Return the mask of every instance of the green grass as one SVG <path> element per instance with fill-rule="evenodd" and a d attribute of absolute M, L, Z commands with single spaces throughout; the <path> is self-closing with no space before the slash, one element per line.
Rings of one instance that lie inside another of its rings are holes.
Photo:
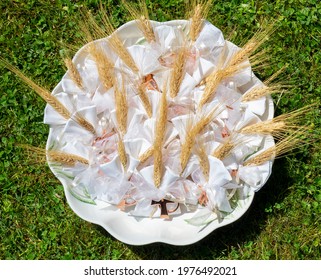
<path fill-rule="evenodd" d="M 318 141 L 314 147 L 306 147 L 299 153 L 277 160 L 274 165 L 272 175 L 265 187 L 257 194 L 250 209 L 240 220 L 229 226 L 219 229 L 194 245 L 179 247 L 162 244 L 154 244 L 146 246 L 129 246 L 116 240 L 98 226 L 83 221 L 74 214 L 65 201 L 62 187 L 46 166 L 30 163 L 21 149 L 16 144 L 26 143 L 44 147 L 49 129 L 42 122 L 45 103 L 11 73 L 0 67 L 0 213 L 0 259 L 321 259 L 321 178 L 320 174 L 321 156 Z M 320 104 L 321 86 L 320 80 L 321 66 L 321 4 L 319 0 L 233 1 L 215 1 L 208 19 L 227 35 L 234 30 L 233 42 L 239 43 L 250 37 L 263 19 L 270 21 L 278 19 L 278 28 L 268 42 L 272 54 L 271 65 L 257 74 L 262 80 L 287 63 L 286 78 L 293 87 L 291 94 L 282 97 L 278 105 L 278 112 L 286 112 L 313 103 Z M 80 36 L 76 28 L 80 6 L 86 6 L 96 14 L 99 0 L 64 1 L 4 0 L 0 4 L 0 55 L 18 67 L 38 83 L 52 90 L 65 72 L 58 52 L 62 49 L 60 42 L 71 43 Z M 152 19 L 162 21 L 184 17 L 184 1 L 157 0 L 148 2 Z M 102 1 L 110 6 L 114 26 L 119 26 L 128 20 L 128 15 L 118 1 Z M 316 107 L 309 117 L 308 123 L 314 126 L 316 140 L 321 136 L 320 123 L 320 109 Z"/>

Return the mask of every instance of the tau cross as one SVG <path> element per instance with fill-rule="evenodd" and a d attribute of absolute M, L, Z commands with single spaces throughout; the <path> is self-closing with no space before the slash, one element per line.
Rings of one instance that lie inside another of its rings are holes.
<path fill-rule="evenodd" d="M 160 207 L 161 211 L 161 215 L 160 217 L 165 219 L 169 219 L 169 215 L 168 214 L 169 212 L 167 209 L 167 203 L 175 203 L 175 202 L 165 199 L 161 199 L 160 201 L 156 201 L 152 200 L 151 205 L 158 205 Z M 173 211 L 170 211 L 171 212 L 172 212 L 176 211 L 178 207 Z"/>

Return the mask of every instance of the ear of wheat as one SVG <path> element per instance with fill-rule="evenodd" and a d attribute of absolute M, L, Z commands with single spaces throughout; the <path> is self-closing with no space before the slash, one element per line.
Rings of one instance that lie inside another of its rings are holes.
<path fill-rule="evenodd" d="M 103 50 L 101 46 L 100 46 L 96 43 L 92 42 L 88 47 L 90 53 L 94 59 L 95 63 L 96 62 L 99 78 L 104 86 L 107 90 L 113 87 L 114 83 L 115 83 L 114 78 L 114 63 L 111 61 Z"/>
<path fill-rule="evenodd" d="M 226 47 L 223 48 L 218 65 L 218 69 L 209 75 L 206 79 L 206 84 L 205 89 L 199 104 L 200 108 L 201 108 L 208 102 L 213 98 L 219 85 L 223 80 L 232 76 L 244 69 L 251 66 L 250 61 L 253 65 L 257 65 L 262 63 L 265 59 L 266 53 L 262 52 L 256 53 L 256 52 L 263 44 L 267 39 L 269 35 L 273 32 L 273 25 L 261 30 L 254 35 L 242 48 L 233 54 L 228 62 L 224 66 L 223 63 L 225 55 Z"/>
<path fill-rule="evenodd" d="M 56 150 L 47 150 L 43 148 L 36 147 L 29 145 L 19 145 L 20 147 L 24 149 L 28 152 L 30 157 L 36 158 L 36 162 L 46 162 L 48 158 L 48 162 L 53 162 L 61 164 L 67 166 L 73 166 L 77 163 L 81 163 L 87 165 L 89 165 L 89 161 L 86 159 L 77 155 L 72 154 Z"/>
<path fill-rule="evenodd" d="M 127 157 L 124 143 L 122 137 L 119 135 L 118 143 L 117 148 L 121 164 L 122 164 L 125 169 L 127 165 Z"/>
<path fill-rule="evenodd" d="M 109 35 L 109 37 L 107 41 L 111 48 L 134 73 L 138 73 L 140 71 L 139 70 L 134 60 L 118 36 L 117 33 L 110 20 L 104 11 L 104 9 L 102 5 L 100 7 L 102 14 L 102 19 L 104 26 L 105 29 Z"/>
<path fill-rule="evenodd" d="M 147 6 L 145 1 L 140 0 L 138 3 L 139 8 L 134 7 L 133 4 L 128 2 L 129 1 L 122 0 L 122 2 L 127 10 L 128 10 L 133 19 L 135 19 L 139 28 L 142 32 L 148 43 L 151 43 L 156 41 L 154 31 L 151 24 L 149 17 Z"/>
<path fill-rule="evenodd" d="M 279 139 L 283 139 L 285 136 L 301 129 L 301 123 L 304 116 L 312 110 L 314 106 L 310 105 L 299 109 L 285 114 L 280 115 L 270 120 L 268 120 L 247 126 L 237 131 L 242 134 L 254 134 L 269 135 L 273 135 L 274 138 Z"/>
<path fill-rule="evenodd" d="M 279 82 L 275 82 L 275 80 L 280 74 L 284 73 L 284 71 L 287 66 L 284 66 L 271 76 L 271 77 L 264 81 L 264 85 L 259 85 L 254 87 L 243 95 L 241 100 L 243 101 L 241 102 L 247 102 L 256 100 L 266 96 L 271 95 L 277 93 L 282 93 L 287 91 L 288 86 L 284 84 Z"/>
<path fill-rule="evenodd" d="M 184 141 L 181 146 L 181 151 L 180 160 L 182 171 L 182 173 L 185 169 L 189 160 L 190 156 L 196 140 L 196 138 L 204 129 L 214 118 L 217 115 L 222 111 L 222 106 L 218 105 L 209 113 L 206 115 L 201 117 L 199 121 L 194 125 L 191 125 L 191 127 L 187 127 L 186 136 Z"/>
<path fill-rule="evenodd" d="M 74 120 L 82 127 L 93 134 L 94 135 L 96 135 L 96 131 L 94 126 L 88 121 L 86 120 L 84 116 L 83 116 L 79 113 L 77 113 L 73 115 L 72 118 Z"/>
<path fill-rule="evenodd" d="M 75 114 L 75 116 L 72 116 L 72 115 L 66 107 L 54 96 L 47 90 L 41 87 L 35 83 L 29 78 L 22 73 L 21 71 L 10 64 L 6 61 L 0 58 L 0 62 L 8 69 L 14 73 L 32 89 L 50 105 L 55 110 L 63 117 L 67 120 L 71 118 L 72 118 L 81 126 L 90 132 L 94 134 L 96 133 L 94 128 L 91 123 L 88 122 L 84 117 L 79 114 Z"/>
<path fill-rule="evenodd" d="M 232 151 L 235 147 L 235 145 L 232 140 L 232 139 L 231 135 L 227 140 L 227 141 L 221 144 L 217 147 L 213 153 L 213 156 L 217 158 L 218 159 L 223 160 L 228 156 L 230 155 Z"/>
<path fill-rule="evenodd" d="M 154 146 L 151 146 L 150 148 L 145 151 L 142 155 L 140 155 L 139 159 L 140 163 L 145 163 L 152 155 L 153 157 L 154 151 Z"/>
<path fill-rule="evenodd" d="M 65 106 L 54 96 L 47 90 L 43 88 L 35 83 L 29 78 L 23 74 L 20 70 L 13 66 L 2 58 L 0 58 L 0 63 L 16 75 L 27 85 L 33 90 L 50 105 L 63 117 L 68 120 L 71 116 L 71 114 Z"/>
<path fill-rule="evenodd" d="M 197 154 L 199 159 L 200 165 L 200 167 L 204 176 L 207 182 L 209 178 L 209 173 L 210 167 L 208 157 L 208 155 L 205 148 L 203 143 L 198 143 L 197 146 L 198 144 L 196 151 L 197 149 Z"/>
<path fill-rule="evenodd" d="M 95 39 L 99 39 L 104 38 L 109 34 L 101 28 L 95 20 L 89 11 L 84 11 L 82 15 L 83 20 L 80 24 L 81 30 L 84 35 L 84 40 L 87 45 L 87 49 L 89 54 L 91 55 L 95 62 L 97 67 L 99 78 L 102 83 L 107 90 L 111 88 L 114 84 L 114 64 L 103 49 L 99 42 L 94 42 Z"/>
<path fill-rule="evenodd" d="M 127 130 L 128 106 L 125 85 L 124 77 L 122 77 L 122 84 L 120 89 L 116 83 L 114 87 L 115 103 L 116 117 L 119 130 L 120 131 L 122 135 L 126 134 Z"/>
<path fill-rule="evenodd" d="M 199 35 L 202 29 L 203 21 L 207 16 L 210 8 L 213 2 L 209 0 L 205 1 L 199 1 L 193 0 L 190 7 L 188 7 L 188 13 L 191 20 L 190 33 L 189 31 L 190 39 L 194 42 L 195 42 Z"/>
<path fill-rule="evenodd" d="M 78 88 L 83 89 L 84 89 L 83 82 L 80 74 L 76 66 L 72 61 L 70 57 L 64 57 L 64 62 L 68 70 L 68 72 L 73 82 L 75 83 Z"/>
<path fill-rule="evenodd" d="M 256 166 L 261 165 L 270 160 L 272 160 L 290 152 L 291 151 L 300 146 L 308 145 L 311 140 L 308 140 L 309 135 L 305 128 L 301 128 L 301 129 L 290 134 L 279 141 L 273 146 L 267 149 L 260 153 L 258 153 L 251 157 L 245 160 L 243 164 L 245 166 Z"/>
<path fill-rule="evenodd" d="M 167 88 L 166 83 L 165 81 L 165 85 L 163 88 L 159 108 L 158 117 L 155 130 L 154 151 L 153 155 L 154 157 L 154 183 L 156 187 L 160 187 L 163 171 L 163 160 L 162 151 L 164 140 L 166 130 L 167 116 Z"/>
<path fill-rule="evenodd" d="M 177 95 L 179 91 L 182 82 L 184 78 L 185 72 L 186 56 L 187 52 L 185 46 L 178 51 L 176 58 L 174 62 L 173 69 L 171 70 L 170 79 L 170 97 L 174 99 Z"/>
<path fill-rule="evenodd" d="M 150 102 L 146 93 L 146 88 L 141 84 L 137 86 L 137 89 L 138 95 L 141 101 L 148 116 L 150 119 L 152 116 L 152 108 Z"/>

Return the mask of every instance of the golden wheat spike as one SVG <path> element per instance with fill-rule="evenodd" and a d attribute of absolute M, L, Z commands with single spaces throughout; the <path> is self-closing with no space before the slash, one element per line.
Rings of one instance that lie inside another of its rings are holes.
<path fill-rule="evenodd" d="M 16 75 L 24 82 L 41 97 L 50 105 L 63 117 L 68 120 L 71 116 L 71 114 L 65 106 L 54 96 L 47 90 L 46 89 L 41 87 L 35 83 L 29 78 L 23 74 L 20 70 L 13 66 L 5 60 L 1 58 L 0 57 L 0 61 L 5 67 Z"/>
<path fill-rule="evenodd" d="M 120 90 L 118 86 L 116 83 L 114 89 L 115 101 L 116 117 L 118 126 L 120 131 L 122 135 L 126 134 L 127 130 L 128 107 L 125 85 L 124 77 L 122 77 L 122 83 L 121 88 Z"/>
<path fill-rule="evenodd" d="M 299 125 L 302 121 L 305 114 L 312 111 L 314 106 L 313 104 L 291 112 L 280 115 L 270 120 L 268 120 L 247 126 L 237 131 L 242 134 L 254 134 L 271 135 L 277 139 L 282 139 L 286 135 L 293 133 L 295 131 L 300 130 L 301 126 Z"/>
<path fill-rule="evenodd" d="M 146 93 L 146 88 L 141 84 L 137 86 L 137 89 L 138 95 L 141 101 L 148 116 L 150 119 L 152 116 L 152 108 L 150 102 Z"/>
<path fill-rule="evenodd" d="M 73 117 L 66 107 L 54 96 L 47 90 L 41 87 L 35 83 L 30 79 L 24 75 L 21 71 L 10 64 L 6 61 L 1 58 L 0 57 L 0 61 L 4 66 L 15 74 L 22 80 L 41 97 L 55 110 L 63 117 L 67 120 L 71 118 L 73 119 L 80 125 L 87 130 L 94 134 L 95 134 L 95 130 L 93 126 L 82 116 L 78 114 L 77 114 Z"/>
<path fill-rule="evenodd" d="M 99 42 L 95 42 L 93 38 L 105 38 L 108 34 L 102 29 L 101 29 L 89 11 L 83 11 L 83 21 L 79 24 L 85 38 L 84 39 L 87 46 L 87 50 L 94 60 L 96 64 L 98 72 L 99 78 L 104 86 L 107 90 L 114 86 L 114 64 L 112 60 L 108 56 Z"/>
<path fill-rule="evenodd" d="M 248 159 L 244 161 L 243 166 L 254 166 L 261 165 L 268 161 L 279 157 L 291 151 L 300 146 L 309 144 L 312 140 L 307 138 L 310 137 L 303 126 L 300 130 L 293 132 L 289 135 L 285 137 L 278 142 L 273 146 L 269 148 L 262 152 L 256 154 Z"/>
<path fill-rule="evenodd" d="M 153 156 L 154 154 L 154 183 L 156 187 L 160 187 L 163 171 L 163 162 L 162 151 L 165 134 L 166 130 L 167 116 L 167 98 L 166 96 L 167 92 L 167 88 L 165 83 L 163 90 L 159 107 L 158 117 L 155 130 L 154 151 Z"/>
<path fill-rule="evenodd" d="M 19 145 L 19 146 L 27 151 L 31 157 L 36 158 L 37 162 L 46 162 L 48 158 L 48 162 L 53 162 L 62 164 L 68 166 L 73 166 L 78 162 L 84 164 L 89 165 L 89 161 L 86 159 L 77 155 L 55 150 L 47 150 L 43 148 L 36 147 L 29 145 L 21 144 L 23 145 Z"/>
<path fill-rule="evenodd" d="M 64 57 L 64 59 L 63 60 L 68 70 L 69 75 L 74 83 L 75 83 L 78 88 L 83 89 L 84 89 L 82 78 L 76 66 L 73 62 L 70 57 Z"/>
<path fill-rule="evenodd" d="M 50 150 L 52 151 L 47 151 L 48 161 L 56 162 L 59 163 L 70 166 L 74 166 L 77 162 L 84 164 L 89 165 L 89 161 L 86 159 L 79 156 L 63 152 L 59 151 L 54 151 Z"/>
<path fill-rule="evenodd" d="M 171 70 L 170 79 L 170 97 L 174 99 L 177 95 L 179 91 L 182 82 L 184 78 L 185 72 L 186 56 L 187 52 L 185 47 L 182 47 L 178 52 L 176 58 L 174 62 L 173 69 Z"/>
<path fill-rule="evenodd" d="M 185 140 L 182 144 L 181 147 L 180 163 L 181 163 L 182 172 L 184 171 L 186 167 L 188 162 L 197 137 L 201 132 L 214 118 L 214 117 L 222 111 L 222 106 L 218 104 L 211 112 L 204 116 L 193 126 L 187 128 Z"/>
<path fill-rule="evenodd" d="M 101 3 L 100 7 L 102 15 L 102 19 L 105 29 L 110 36 L 107 40 L 107 41 L 112 49 L 121 59 L 134 73 L 138 73 L 140 71 L 139 70 L 134 60 L 120 39 L 115 31 L 115 29 L 112 24 L 110 20 L 104 11 L 102 4 Z"/>
<path fill-rule="evenodd" d="M 221 144 L 217 147 L 213 153 L 213 156 L 220 160 L 224 160 L 226 157 L 230 155 L 232 151 L 235 147 L 234 143 L 233 142 L 231 137 L 229 137 L 229 139 L 225 142 Z"/>
<path fill-rule="evenodd" d="M 194 0 L 188 12 L 188 13 L 192 13 L 191 18 L 191 25 L 189 34 L 192 41 L 195 42 L 199 35 L 202 29 L 203 21 L 207 16 L 212 3 L 213 2 L 209 0 L 205 1 L 196 1 Z"/>
<path fill-rule="evenodd" d="M 155 36 L 155 34 L 150 21 L 147 7 L 145 1 L 140 0 L 138 3 L 139 8 L 138 9 L 133 6 L 132 3 L 127 2 L 129 1 L 122 0 L 122 2 L 125 7 L 133 18 L 134 19 L 135 19 L 139 28 L 142 32 L 148 43 L 151 43 L 156 41 Z"/>
<path fill-rule="evenodd" d="M 266 80 L 264 81 L 263 85 L 259 85 L 254 87 L 243 95 L 241 101 L 246 102 L 253 101 L 258 99 L 275 93 L 286 92 L 286 88 L 290 87 L 282 83 L 274 82 L 276 78 L 280 76 L 280 74 L 284 73 L 285 68 L 286 69 L 287 65 L 285 65 L 270 77 Z"/>
<path fill-rule="evenodd" d="M 121 41 L 116 33 L 114 33 L 109 37 L 108 41 L 113 50 L 122 60 L 134 73 L 138 73 L 140 71 L 139 70 L 135 62 L 130 54 L 124 45 Z"/>
<path fill-rule="evenodd" d="M 206 84 L 205 89 L 199 104 L 201 109 L 214 96 L 219 85 L 223 80 L 232 76 L 236 74 L 240 71 L 246 68 L 251 66 L 250 61 L 253 65 L 257 65 L 262 63 L 265 59 L 266 53 L 264 52 L 255 53 L 263 44 L 267 40 L 269 36 L 273 31 L 273 24 L 272 24 L 264 29 L 262 29 L 253 36 L 243 47 L 233 54 L 225 66 L 223 66 L 223 62 L 226 50 L 226 46 L 223 48 L 218 65 L 218 69 L 212 73 L 206 79 Z"/>
<path fill-rule="evenodd" d="M 140 163 L 145 163 L 154 153 L 154 146 L 152 146 L 144 152 L 139 158 Z"/>
<path fill-rule="evenodd" d="M 244 134 L 253 134 L 268 135 L 272 135 L 277 138 L 283 137 L 281 136 L 285 133 L 286 133 L 292 129 L 292 128 L 287 126 L 285 121 L 268 120 L 263 122 L 258 123 L 245 127 L 239 131 L 239 133 Z"/>
<path fill-rule="evenodd" d="M 260 99 L 260 98 L 268 96 L 275 93 L 284 92 L 285 90 L 283 86 L 281 85 L 277 85 L 269 86 L 261 85 L 253 88 L 244 94 L 241 99 L 243 103 L 244 102 L 254 101 Z"/>
<path fill-rule="evenodd" d="M 81 114 L 77 113 L 71 118 L 74 120 L 82 127 L 93 134 L 94 136 L 96 133 L 96 131 L 93 125 L 84 118 Z"/>
<path fill-rule="evenodd" d="M 162 176 L 163 172 L 163 162 L 162 151 L 159 149 L 154 149 L 154 154 L 153 152 L 154 160 L 154 170 L 153 175 L 154 183 L 157 188 L 161 185 Z"/>
<path fill-rule="evenodd" d="M 227 49 L 227 45 L 225 44 L 221 52 L 219 57 L 217 69 L 215 70 L 209 75 L 202 80 L 200 84 L 201 85 L 205 83 L 205 88 L 201 99 L 198 105 L 200 109 L 214 97 L 217 89 L 219 85 L 224 78 L 224 73 L 222 69 L 223 67 L 224 62 Z"/>
<path fill-rule="evenodd" d="M 123 140 L 119 134 L 119 136 L 118 147 L 117 147 L 120 160 L 120 161 L 122 164 L 125 169 L 127 165 L 127 157 L 125 148 Z"/>
<path fill-rule="evenodd" d="M 224 77 L 224 73 L 220 70 L 217 70 L 210 74 L 206 80 L 206 83 L 204 91 L 201 99 L 199 103 L 199 108 L 201 108 L 213 98 L 218 87 Z"/>
<path fill-rule="evenodd" d="M 109 59 L 107 55 L 104 51 L 102 47 L 97 45 L 97 43 L 93 42 L 89 45 L 88 49 L 93 58 L 96 63 L 99 77 L 103 85 L 107 90 L 113 87 L 115 82 L 114 77 L 114 63 Z"/>
<path fill-rule="evenodd" d="M 207 153 L 203 144 L 198 144 L 197 153 L 199 160 L 201 169 L 204 176 L 206 180 L 207 182 L 209 178 L 209 173 L 210 167 Z"/>

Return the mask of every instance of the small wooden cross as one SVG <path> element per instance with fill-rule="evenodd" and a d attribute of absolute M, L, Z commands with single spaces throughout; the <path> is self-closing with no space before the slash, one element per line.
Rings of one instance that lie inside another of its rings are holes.
<path fill-rule="evenodd" d="M 173 203 L 175 202 L 165 199 L 161 199 L 160 201 L 156 201 L 152 200 L 151 205 L 158 205 L 160 207 L 161 211 L 161 215 L 160 217 L 165 219 L 169 219 L 169 217 L 167 207 L 167 203 Z"/>

